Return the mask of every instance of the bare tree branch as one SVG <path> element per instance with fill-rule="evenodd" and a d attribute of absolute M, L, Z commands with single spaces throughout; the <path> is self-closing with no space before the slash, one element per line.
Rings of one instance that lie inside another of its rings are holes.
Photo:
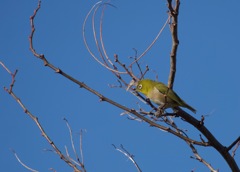
<path fill-rule="evenodd" d="M 171 90 L 173 87 L 176 70 L 176 61 L 177 51 L 179 43 L 178 36 L 178 17 L 180 4 L 180 0 L 175 0 L 175 6 L 173 6 L 173 4 L 172 0 L 167 0 L 168 4 L 169 13 L 170 19 L 170 28 L 172 39 L 172 48 L 170 58 L 170 70 L 168 82 L 168 86 Z M 213 147 L 222 155 L 232 170 L 237 172 L 240 170 L 239 169 L 235 161 L 230 155 L 228 151 L 211 133 L 204 125 L 204 117 L 203 115 L 200 121 L 197 120 L 187 113 L 179 108 L 177 109 L 180 110 L 176 113 L 189 123 L 191 124 L 201 132 L 208 140 Z M 212 168 L 211 167 L 207 165 L 208 166 L 210 170 Z M 206 165 L 204 161 L 202 162 Z M 190 147 L 192 148 L 191 144 Z"/>
<path fill-rule="evenodd" d="M 179 0 L 175 0 L 175 8 L 173 8 L 172 4 L 172 0 L 167 0 L 168 2 L 169 13 L 170 19 L 170 29 L 172 37 L 172 48 L 170 56 L 170 70 L 168 82 L 168 87 L 171 89 L 173 89 L 173 86 L 175 77 L 176 69 L 176 62 L 177 50 L 179 42 L 178 37 L 178 17 L 180 2 Z"/>
<path fill-rule="evenodd" d="M 196 159 L 205 164 L 210 170 L 214 170 L 211 165 L 201 158 L 194 146 L 194 145 L 207 146 L 211 146 L 215 148 L 222 156 L 226 161 L 231 169 L 235 172 L 239 172 L 238 166 L 232 156 L 230 155 L 229 151 L 235 144 L 234 155 L 239 145 L 239 141 L 236 141 L 227 148 L 220 143 L 204 125 L 204 117 L 198 120 L 179 108 L 176 108 L 177 112 L 172 115 L 180 117 L 200 131 L 207 139 L 206 141 L 200 136 L 201 141 L 197 141 L 190 138 L 180 129 L 176 125 L 173 120 L 172 122 L 167 118 L 168 114 L 165 116 L 159 116 L 166 124 L 170 126 L 166 127 L 161 125 L 155 120 L 151 118 L 145 116 L 133 109 L 128 108 L 106 97 L 82 82 L 77 80 L 61 70 L 61 69 L 56 67 L 52 64 L 48 62 L 44 55 L 36 52 L 33 46 L 33 38 L 35 30 L 34 19 L 39 9 L 41 4 L 41 0 L 39 0 L 38 6 L 30 18 L 31 28 L 31 32 L 29 37 L 30 49 L 35 56 L 44 62 L 44 65 L 50 68 L 55 72 L 59 74 L 95 95 L 100 98 L 101 101 L 105 101 L 123 110 L 128 114 L 133 114 L 137 118 L 142 120 L 149 124 L 149 125 L 168 132 L 184 140 L 188 143 L 194 154 Z M 177 50 L 179 42 L 178 37 L 177 31 L 178 21 L 178 17 L 180 2 L 179 0 L 175 0 L 175 6 L 172 5 L 172 0 L 168 0 L 169 16 L 168 20 L 170 24 L 170 28 L 172 37 L 172 48 L 170 58 L 170 70 L 168 82 L 168 87 L 172 89 L 174 81 L 176 70 L 176 62 Z M 104 44 L 102 40 L 102 36 L 100 33 L 100 42 L 103 50 L 106 57 L 101 56 L 103 61 L 102 65 L 107 68 L 117 76 L 121 81 L 125 83 L 124 80 L 121 80 L 121 74 L 127 74 L 133 78 L 135 76 L 131 70 L 132 66 L 128 68 L 123 63 L 119 62 L 118 56 L 116 62 L 126 71 L 121 73 L 111 61 L 109 62 L 112 67 L 109 67 L 105 59 L 110 60 L 105 50 Z M 27 110 L 18 97 L 16 97 L 12 91 L 12 88 L 15 80 L 14 79 L 17 72 L 16 70 L 15 74 L 11 74 L 13 79 L 12 86 L 10 84 L 10 90 L 6 89 L 22 107 L 27 114 L 33 119 L 38 126 L 40 130 L 44 132 L 37 118 L 34 116 Z M 45 137 L 54 149 L 59 156 L 73 168 L 76 167 L 71 161 L 60 152 L 47 135 L 43 137 Z M 92 11 L 100 2 L 98 2 L 90 11 L 84 21 L 83 35 L 85 31 L 85 24 L 89 15 Z M 100 48 L 100 45 L 96 39 L 96 35 L 94 35 L 95 41 L 97 47 Z M 94 18 L 99 6 L 95 10 L 93 16 L 93 26 L 94 24 Z M 85 40 L 85 44 L 91 55 L 91 52 L 86 42 L 86 37 Z M 102 32 L 102 23 L 99 30 Z M 94 33 L 96 33 L 94 25 L 93 27 Z M 134 63 L 138 60 L 134 59 Z M 145 51 L 140 57 L 144 55 Z M 151 105 L 150 100 L 148 104 Z M 99 54 L 101 51 L 99 48 Z M 154 107 L 153 109 L 157 111 Z M 73 149 L 75 149 L 73 145 Z"/>
<path fill-rule="evenodd" d="M 134 115 L 144 121 L 148 123 L 149 125 L 166 131 L 177 136 L 178 137 L 188 141 L 194 144 L 205 146 L 209 146 L 209 144 L 207 143 L 202 143 L 202 142 L 191 139 L 175 131 L 168 127 L 163 126 L 145 117 L 140 114 L 134 109 L 127 108 L 127 107 L 120 104 L 106 97 L 95 90 L 91 88 L 83 82 L 79 81 L 61 70 L 61 69 L 56 67 L 52 64 L 48 62 L 48 61 L 43 54 L 39 54 L 34 50 L 33 45 L 30 45 L 30 49 L 33 53 L 34 57 L 35 56 L 44 62 L 44 65 L 50 68 L 58 74 L 59 74 L 71 81 L 80 86 L 80 88 L 83 88 L 97 96 L 98 96 L 101 101 L 105 101 L 125 111 Z M 33 33 L 32 32 L 35 31 L 35 28 L 31 28 L 32 31 L 30 34 L 30 41 L 29 39 L 30 44 L 34 41 L 32 41 L 33 37 Z M 33 21 L 36 14 L 34 12 L 34 17 L 31 17 L 31 27 L 34 27 Z"/>
<path fill-rule="evenodd" d="M 13 91 L 14 81 L 15 83 L 16 71 L 13 75 L 10 71 L 10 73 L 12 77 L 12 83 L 10 85 L 10 89 L 7 89 L 5 86 L 5 89 L 17 102 L 22 108 L 27 115 L 33 120 L 41 132 L 42 135 L 48 142 L 59 156 L 62 159 L 71 167 L 77 172 L 81 172 L 81 170 L 77 169 L 77 167 L 73 164 L 65 157 L 54 143 L 47 134 L 42 126 L 39 121 L 37 117 L 32 114 L 25 106 L 20 99 L 16 95 Z M 9 71 L 11 70 L 6 70 Z"/>
<path fill-rule="evenodd" d="M 200 131 L 208 140 L 211 146 L 217 150 L 222 156 L 226 161 L 233 172 L 239 172 L 239 169 L 237 164 L 233 157 L 232 157 L 228 151 L 228 149 L 219 142 L 214 136 L 201 122 L 201 121 L 196 120 L 196 119 L 181 109 L 180 108 L 176 108 L 177 110 L 177 114 L 181 117 L 187 122 L 192 125 Z"/>

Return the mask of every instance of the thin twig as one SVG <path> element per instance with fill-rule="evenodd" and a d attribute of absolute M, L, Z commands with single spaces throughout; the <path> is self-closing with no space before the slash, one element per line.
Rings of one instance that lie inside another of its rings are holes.
<path fill-rule="evenodd" d="M 236 143 L 237 144 L 240 140 L 240 135 L 227 149 L 228 151 L 232 149 Z"/>
<path fill-rule="evenodd" d="M 34 172 L 38 172 L 38 171 L 31 168 L 22 162 L 21 160 L 18 156 L 16 152 L 12 149 L 11 150 L 18 161 L 21 165 L 30 171 Z"/>
<path fill-rule="evenodd" d="M 210 163 L 209 163 L 201 157 L 197 151 L 197 150 L 191 143 L 187 142 L 187 143 L 190 147 L 191 148 L 193 153 L 195 157 L 190 157 L 196 159 L 197 160 L 205 165 L 209 168 L 211 172 L 218 172 L 218 170 L 216 170 L 212 167 Z"/>
<path fill-rule="evenodd" d="M 80 161 L 79 160 L 79 158 L 77 153 L 75 147 L 72 134 L 72 130 L 66 118 L 64 118 L 64 122 L 65 121 L 69 131 L 70 138 L 72 149 L 74 153 L 76 160 Z"/>
<path fill-rule="evenodd" d="M 170 18 L 168 16 L 168 18 L 162 27 L 159 31 L 158 33 L 152 42 L 140 56 L 130 64 L 130 67 L 135 63 L 141 59 L 152 47 L 159 38 L 164 29 L 169 21 Z"/>
<path fill-rule="evenodd" d="M 67 146 L 65 144 L 64 148 L 65 147 L 66 156 L 69 157 L 70 157 L 70 154 L 69 154 Z"/>
<path fill-rule="evenodd" d="M 82 163 L 80 160 L 80 158 L 79 158 L 75 148 L 74 142 L 72 134 L 72 130 L 69 124 L 67 119 L 65 117 L 64 120 L 65 121 L 68 128 L 71 142 L 72 149 L 74 153 L 76 160 L 76 161 L 69 156 L 68 151 L 67 152 L 69 159 L 73 162 L 78 165 L 82 168 L 83 172 L 86 172 L 86 170 L 84 166 L 83 159 L 82 144 L 82 131 L 81 129 L 80 138 L 80 152 L 82 160 Z"/>
<path fill-rule="evenodd" d="M 149 70 L 149 68 L 147 64 L 144 72 L 144 73 L 141 75 L 140 80 L 143 79 L 146 74 Z"/>
<path fill-rule="evenodd" d="M 103 6 L 101 15 L 100 20 L 100 27 L 99 25 L 100 29 L 99 27 L 100 35 L 100 40 L 102 49 L 105 56 L 105 57 L 112 66 L 114 66 L 114 65 L 110 59 L 105 48 L 103 38 L 103 34 L 102 36 L 103 30 L 103 21 L 105 9 L 107 5 L 109 5 L 115 8 L 117 8 L 111 4 L 107 3 L 104 3 L 104 6 Z"/>
<path fill-rule="evenodd" d="M 38 11 L 41 7 L 41 0 L 38 1 L 38 5 L 37 7 L 34 11 L 34 13 L 30 18 L 31 32 L 29 37 L 30 45 L 30 49 L 34 55 L 34 56 L 38 56 L 38 55 L 33 47 L 33 36 L 35 32 L 35 29 L 34 20 Z M 38 58 L 40 58 L 39 56 Z"/>
<path fill-rule="evenodd" d="M 15 82 L 15 77 L 17 74 L 18 70 L 14 70 L 16 71 L 13 73 L 4 65 L 5 64 L 0 61 L 0 65 L 4 67 L 3 68 L 11 75 L 11 78 L 12 80 L 9 88 L 8 90 L 5 86 L 4 89 L 10 94 L 11 93 Z"/>
<path fill-rule="evenodd" d="M 133 48 L 133 49 L 135 52 L 134 60 L 136 61 L 137 67 L 140 73 L 140 76 L 143 76 L 144 76 L 144 75 L 141 68 L 139 61 L 137 61 L 138 56 L 137 53 L 137 49 Z M 140 77 L 140 78 L 141 78 L 142 77 Z"/>
<path fill-rule="evenodd" d="M 109 66 L 106 61 L 103 54 L 100 46 L 98 42 L 98 40 L 96 34 L 95 23 L 95 19 L 96 13 L 101 5 L 101 4 L 97 6 L 96 7 L 93 13 L 92 18 L 92 27 L 94 40 L 100 56 L 102 59 L 104 63 L 108 68 Z M 109 63 L 112 65 L 113 63 L 110 61 Z"/>
<path fill-rule="evenodd" d="M 234 157 L 236 153 L 236 152 L 240 145 L 240 141 L 238 141 L 235 147 L 232 152 L 232 157 Z"/>
<path fill-rule="evenodd" d="M 81 128 L 80 133 L 80 153 L 82 161 L 83 166 L 84 165 L 84 161 L 83 150 L 82 142 L 83 138 L 82 140 L 83 132 L 83 131 Z"/>
<path fill-rule="evenodd" d="M 72 158 L 71 157 L 68 151 L 68 149 L 66 145 L 65 148 L 66 155 L 69 160 L 70 161 L 79 166 L 82 167 L 80 162 L 79 164 L 79 161 L 77 161 Z M 82 170 L 85 172 L 84 169 Z"/>
<path fill-rule="evenodd" d="M 5 64 L 0 61 L 0 65 L 11 75 L 12 74 L 10 70 L 4 65 Z"/>
<path fill-rule="evenodd" d="M 100 1 L 96 3 L 90 10 L 87 14 L 83 23 L 83 38 L 85 46 L 90 54 L 94 59 L 95 60 L 104 67 L 113 72 L 121 74 L 126 74 L 126 72 L 122 72 L 111 68 L 107 65 L 101 62 L 94 54 L 89 47 L 87 41 L 85 33 L 86 23 L 90 15 L 95 8 L 96 7 L 97 7 L 103 2 L 101 1 Z M 99 47 L 97 42 L 96 41 L 96 36 L 95 38 L 95 42 L 97 45 L 97 47 Z M 93 31 L 93 33 L 95 33 L 95 28 Z M 94 24 L 93 27 L 94 28 Z"/>
<path fill-rule="evenodd" d="M 124 69 L 129 76 L 131 76 L 131 77 L 134 81 L 138 81 L 138 78 L 132 73 L 134 72 L 129 71 L 125 64 L 121 63 L 119 59 L 117 54 L 114 54 L 115 62 L 119 64 L 123 69 L 124 67 Z"/>
<path fill-rule="evenodd" d="M 62 160 L 63 160 L 71 167 L 77 172 L 77 171 L 79 172 L 82 170 L 77 169 L 77 167 L 73 164 L 65 157 L 54 143 L 47 134 L 38 120 L 38 118 L 31 113 L 25 106 L 19 98 L 15 95 L 13 91 L 12 90 L 9 94 L 15 99 L 22 108 L 27 115 L 33 120 L 41 132 L 43 137 L 44 137 L 56 152 Z"/>
<path fill-rule="evenodd" d="M 130 160 L 131 160 L 133 164 L 134 164 L 138 171 L 138 172 L 142 172 L 142 171 L 137 163 L 133 157 L 135 157 L 129 153 L 123 146 L 124 145 L 120 145 L 121 149 L 116 147 L 114 144 L 112 144 L 115 149 L 120 152 L 124 155 Z"/>

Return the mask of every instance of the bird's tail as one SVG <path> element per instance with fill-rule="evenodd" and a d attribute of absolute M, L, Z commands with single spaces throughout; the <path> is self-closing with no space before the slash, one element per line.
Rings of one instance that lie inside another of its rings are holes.
<path fill-rule="evenodd" d="M 184 107 L 188 108 L 190 110 L 194 113 L 196 114 L 196 110 L 194 108 L 187 104 L 185 104 Z"/>

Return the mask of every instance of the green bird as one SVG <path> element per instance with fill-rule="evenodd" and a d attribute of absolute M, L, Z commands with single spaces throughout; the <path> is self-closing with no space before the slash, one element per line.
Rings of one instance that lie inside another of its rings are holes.
<path fill-rule="evenodd" d="M 160 82 L 155 81 L 148 79 L 143 79 L 138 82 L 137 85 L 136 91 L 139 92 L 143 93 L 145 96 L 155 103 L 159 105 L 161 105 L 166 108 L 172 108 L 180 106 L 183 107 L 187 108 L 193 112 L 196 113 L 196 110 L 186 103 L 171 89 L 170 89 L 164 84 Z"/>

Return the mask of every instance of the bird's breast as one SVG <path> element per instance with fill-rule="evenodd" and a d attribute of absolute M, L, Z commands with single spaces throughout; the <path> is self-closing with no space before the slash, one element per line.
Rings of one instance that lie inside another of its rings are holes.
<path fill-rule="evenodd" d="M 161 105 L 165 103 L 166 103 L 166 99 L 168 102 L 168 98 L 163 94 L 156 88 L 154 87 L 155 88 L 150 91 L 149 92 L 147 96 L 150 100 L 159 105 Z"/>

